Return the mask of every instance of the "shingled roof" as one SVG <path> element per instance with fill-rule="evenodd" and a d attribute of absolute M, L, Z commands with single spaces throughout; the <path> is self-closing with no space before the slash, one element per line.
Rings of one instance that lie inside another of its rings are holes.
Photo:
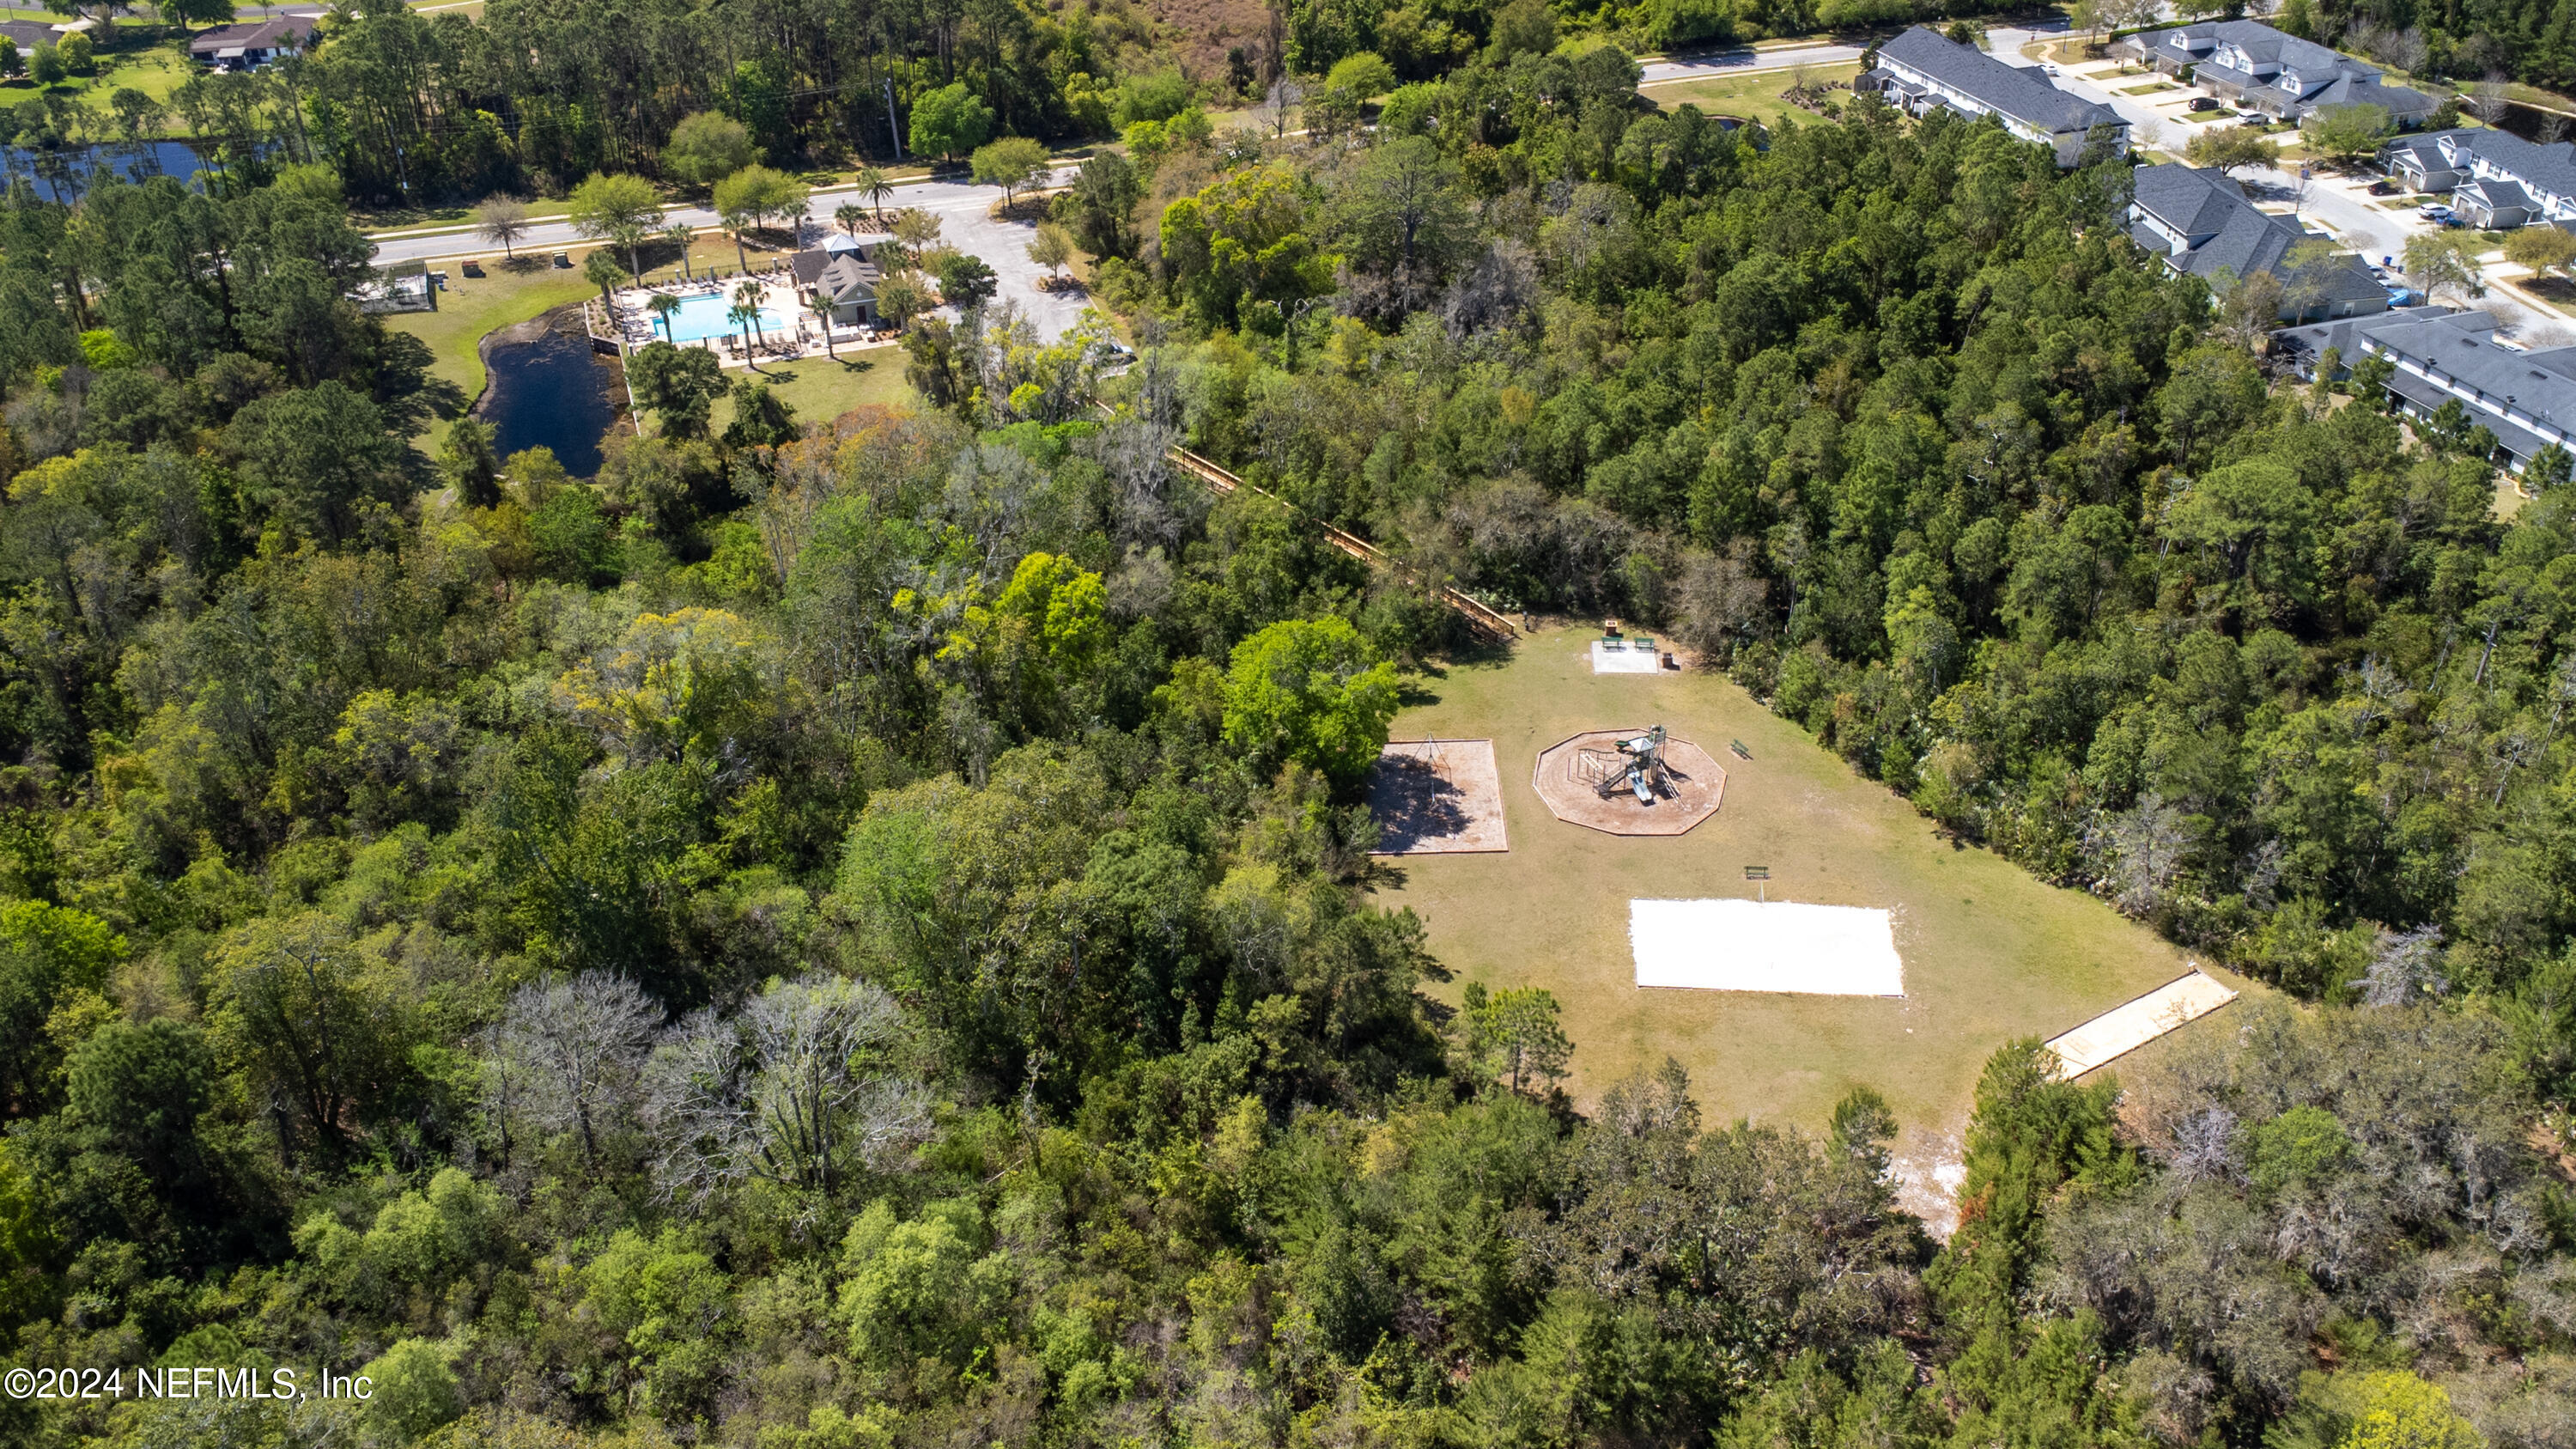
<path fill-rule="evenodd" d="M 2294 247 L 2325 239 L 2306 232 L 2290 219 L 2262 212 L 2245 199 L 2235 183 L 2216 170 L 2169 163 L 2135 171 L 2133 196 L 2136 206 L 2184 238 L 2186 245 L 2176 250 L 2141 221 L 2131 232 L 2141 245 L 2164 256 L 2174 268 L 2215 282 L 2267 271 L 2288 285 L 2298 273 L 2286 260 Z M 2317 303 L 2385 299 L 2387 290 L 2354 255 L 2340 253 L 2324 266 Z"/>
<path fill-rule="evenodd" d="M 2081 132 L 2099 124 L 2122 125 L 2121 118 L 2110 107 L 2085 100 L 2049 84 L 2038 72 L 2008 65 L 1974 47 L 1953 43 L 1927 28 L 1914 25 L 1878 50 L 1882 65 L 1892 60 L 1965 94 L 1998 113 L 2050 133 Z"/>

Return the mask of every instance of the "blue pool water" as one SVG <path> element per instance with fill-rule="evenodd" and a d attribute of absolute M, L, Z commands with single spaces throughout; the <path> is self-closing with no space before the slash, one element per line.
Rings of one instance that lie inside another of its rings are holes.
<path fill-rule="evenodd" d="M 740 333 L 741 329 L 727 315 L 734 304 L 729 293 L 696 295 L 682 299 L 680 308 L 670 316 L 667 325 L 656 321 L 655 331 L 675 342 L 684 343 L 703 338 Z M 792 330 L 784 316 L 776 310 L 763 307 L 759 313 L 758 329 L 773 338 L 784 330 Z"/>

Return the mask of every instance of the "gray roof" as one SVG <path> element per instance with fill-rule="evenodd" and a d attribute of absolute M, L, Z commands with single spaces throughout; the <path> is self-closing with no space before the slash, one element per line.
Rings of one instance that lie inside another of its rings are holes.
<path fill-rule="evenodd" d="M 2519 208 L 2527 211 L 2537 209 L 2534 201 L 2520 185 L 2507 179 L 2469 180 L 2458 187 L 2455 195 L 2481 201 L 2492 210 Z"/>
<path fill-rule="evenodd" d="M 50 24 L 20 21 L 0 22 L 0 34 L 14 41 L 22 52 L 32 52 L 37 46 L 58 44 L 62 37 Z"/>
<path fill-rule="evenodd" d="M 2348 72 L 2376 78 L 2383 72 L 2331 49 L 2293 36 L 2251 19 L 2197 23 L 2149 32 L 2134 38 L 2150 53 L 2163 53 L 2186 63 L 2197 63 L 2212 53 L 2220 41 L 2237 46 L 2255 61 L 2274 61 L 2302 72 L 2339 67 Z"/>
<path fill-rule="evenodd" d="M 1925 27 L 1913 26 L 1878 49 L 1882 64 L 1891 60 L 1936 79 L 2000 113 L 2050 133 L 2082 132 L 2100 124 L 2125 124 L 2112 108 L 2060 91 L 2036 71 L 2008 65 L 1974 47 L 1951 42 Z"/>
<path fill-rule="evenodd" d="M 2168 253 L 2164 240 L 2141 224 L 2132 228 L 2133 239 L 2165 256 L 2173 267 L 2216 283 L 2267 271 L 2287 284 L 2300 275 L 2286 260 L 2293 247 L 2326 239 L 2307 232 L 2287 218 L 2264 213 L 2245 200 L 2236 184 L 2217 171 L 2169 163 L 2135 171 L 2134 204 L 2186 238 L 2187 249 Z M 2323 265 L 2315 304 L 2385 299 L 2388 291 L 2356 256 L 2341 252 Z"/>
<path fill-rule="evenodd" d="M 867 260 L 864 251 L 856 247 L 827 247 L 798 252 L 790 258 L 790 268 L 800 292 L 821 288 L 836 302 L 848 302 L 873 297 L 882 275 L 878 267 Z"/>
<path fill-rule="evenodd" d="M 2378 80 L 2362 76 L 2346 75 L 2306 99 L 2308 104 L 2319 107 L 2359 104 L 2376 105 L 2389 112 L 2392 119 L 2428 115 L 2438 107 L 2432 96 L 2410 88 L 2389 86 Z"/>
<path fill-rule="evenodd" d="M 2486 427 L 2509 452 L 2527 460 L 2548 444 L 2547 440 L 2509 420 L 2472 408 L 2463 403 L 2470 425 Z M 2389 388 L 2426 413 L 2436 412 L 2445 404 L 2459 399 L 2438 385 L 2400 371 L 2389 380 Z"/>
<path fill-rule="evenodd" d="M 2176 164 L 2162 164 L 2133 171 L 2133 195 L 2135 202 L 2185 237 L 2214 236 L 2236 212 L 2250 209 L 2239 187 L 2217 172 Z"/>
<path fill-rule="evenodd" d="M 2473 332 L 2491 332 L 2497 324 L 2491 316 L 2477 312 L 2462 313 L 2441 305 L 2420 305 L 2379 314 L 2335 319 L 2324 322 L 2284 328 L 2272 334 L 2276 348 L 2301 359 L 2303 366 L 2311 366 L 2328 348 L 2336 351 L 2346 372 L 2360 355 L 2355 334 L 2400 322 L 2419 322 L 2443 319 L 2447 325 Z"/>
<path fill-rule="evenodd" d="M 2450 142 L 2454 150 L 2466 149 L 2456 164 L 2465 171 L 2472 155 L 2527 186 L 2534 186 L 2562 197 L 2576 197 L 2576 142 L 2563 141 L 2548 145 L 2535 143 L 2501 130 L 2464 128 L 2434 133 L 2408 141 L 2407 149 L 2435 148 L 2432 155 L 2439 161 L 2441 143 Z"/>
<path fill-rule="evenodd" d="M 190 54 L 200 56 L 236 49 L 275 49 L 290 45 L 300 46 L 319 26 L 313 17 L 281 15 L 266 19 L 223 26 L 198 33 L 189 40 Z"/>
<path fill-rule="evenodd" d="M 2516 408 L 2560 429 L 2576 428 L 2576 347 L 2520 352 L 2494 342 L 2492 321 L 2456 316 L 2423 318 L 2413 315 L 2423 308 L 2358 325 L 2356 334 L 2379 346 L 2433 368 L 2462 387 L 2494 400 L 2509 400 Z M 2510 435 L 2518 434 L 2537 448 L 2541 439 L 2509 422 L 2485 416 L 2473 409 L 2471 415 L 2526 457 L 2530 451 Z M 2451 394 L 2400 372 L 2399 379 L 2426 394 L 2421 397 L 2401 385 L 2399 391 L 2423 406 L 2438 408 Z"/>

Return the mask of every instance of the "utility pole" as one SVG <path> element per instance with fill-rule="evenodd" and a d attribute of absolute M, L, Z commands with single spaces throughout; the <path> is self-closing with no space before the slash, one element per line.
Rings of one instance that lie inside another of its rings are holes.
<path fill-rule="evenodd" d="M 883 90 L 887 106 L 890 139 L 893 145 L 895 158 L 899 163 L 903 158 L 903 150 L 892 89 L 890 75 L 882 79 Z"/>

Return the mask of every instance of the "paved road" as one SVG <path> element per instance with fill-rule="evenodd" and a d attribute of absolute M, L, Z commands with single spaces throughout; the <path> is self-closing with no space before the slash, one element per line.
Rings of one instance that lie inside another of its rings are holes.
<path fill-rule="evenodd" d="M 2320 173 L 2303 182 L 2295 169 L 2264 168 L 2241 174 L 2249 197 L 2270 208 L 2293 207 L 2303 222 L 2329 232 L 2339 244 L 2374 264 L 2402 256 L 2407 238 L 2433 229 L 2411 212 L 2389 210 L 2367 194 L 2367 181 Z M 2163 93 L 2173 99 L 2161 108 L 2147 98 L 2122 95 L 2082 75 L 2062 74 L 2056 84 L 2070 92 L 2109 105 L 2130 123 L 2140 142 L 2162 141 L 2161 149 L 2177 151 L 2193 125 L 2177 118 L 2182 92 Z M 2510 292 L 2492 286 L 2478 305 L 2499 315 L 2509 330 L 2537 340 L 2568 330 L 2566 318 L 2532 306 Z M 2025 65 L 2016 46 L 2006 51 L 1997 32 L 1997 54 L 2012 62 Z M 2489 275 L 2515 269 L 2489 264 Z"/>
<path fill-rule="evenodd" d="M 1000 297 L 1017 302 L 1044 338 L 1054 338 L 1073 324 L 1088 300 L 1079 292 L 1044 292 L 1035 285 L 1044 271 L 1026 258 L 1025 248 L 1036 233 L 1033 223 L 996 221 L 987 215 L 1000 195 L 994 187 L 933 181 L 900 185 L 888 200 L 889 207 L 916 207 L 942 218 L 941 242 L 984 260 L 998 275 Z M 384 238 L 377 241 L 374 258 L 378 264 L 491 256 L 497 249 L 470 230 Z M 514 247 L 521 252 L 541 253 L 573 246 L 591 246 L 567 221 L 537 223 Z M 816 245 L 832 226 L 831 214 L 838 206 L 861 199 L 852 188 L 818 191 L 808 206 L 805 241 Z M 713 211 L 699 206 L 667 209 L 664 220 L 704 229 L 720 225 Z M 1057 173 L 1052 184 L 1064 184 L 1072 175 L 1070 168 Z"/>
<path fill-rule="evenodd" d="M 1745 48 L 1649 61 L 1642 66 L 1641 86 L 1648 87 L 1683 81 L 1762 71 L 1790 69 L 1802 65 L 1833 65 L 1857 61 L 1863 49 L 1855 45 L 1814 44 L 1761 50 Z"/>

